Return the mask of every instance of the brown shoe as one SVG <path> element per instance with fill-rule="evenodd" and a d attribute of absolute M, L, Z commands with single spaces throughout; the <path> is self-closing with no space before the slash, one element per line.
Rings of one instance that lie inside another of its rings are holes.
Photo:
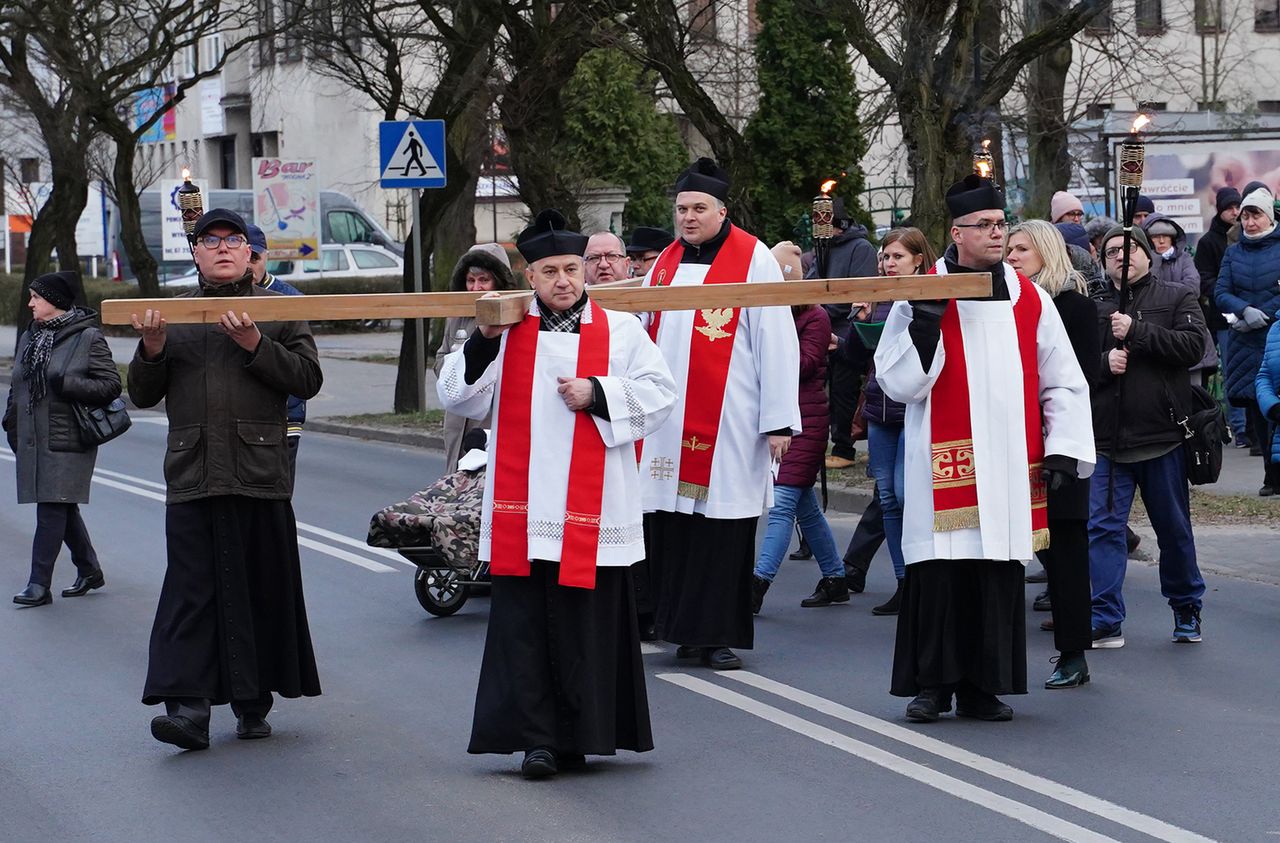
<path fill-rule="evenodd" d="M 848 468 L 854 465 L 854 460 L 848 459 L 833 455 L 826 456 L 825 464 L 827 468 L 835 470 Z"/>
<path fill-rule="evenodd" d="M 1052 618 L 1050 618 L 1045 620 L 1040 623 L 1040 629 L 1044 631 L 1050 632 L 1054 631 L 1054 623 Z"/>

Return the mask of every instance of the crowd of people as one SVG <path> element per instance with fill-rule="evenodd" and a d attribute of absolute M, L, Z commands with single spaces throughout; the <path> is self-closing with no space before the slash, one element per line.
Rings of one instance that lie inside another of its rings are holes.
<path fill-rule="evenodd" d="M 1052 197 L 1050 219 L 1009 224 L 1000 187 L 975 173 L 946 193 L 951 225 L 944 244 L 905 224 L 873 240 L 836 202 L 836 236 L 817 259 L 787 241 L 770 248 L 729 219 L 729 176 L 710 159 L 698 159 L 673 184 L 675 232 L 638 227 L 628 243 L 612 232 L 576 233 L 556 210 L 543 210 L 515 243 L 527 267 L 518 275 L 502 245 L 477 244 L 454 267 L 450 288 L 494 297 L 523 286 L 533 291 L 525 317 L 510 326 L 450 319 L 436 357 L 438 392 L 445 407 L 448 472 L 476 430 L 489 430 L 478 551 L 492 578 L 492 599 L 469 752 L 524 753 L 522 773 L 536 779 L 585 763 L 585 756 L 653 749 L 640 641 L 660 639 L 676 645 L 675 659 L 736 670 L 797 528 L 821 575 L 803 608 L 845 603 L 864 590 L 871 557 L 885 543 L 898 586 L 873 613 L 898 618 L 890 692 L 908 698 L 907 720 L 931 723 L 945 713 L 997 722 L 1014 716 L 1003 696 L 1027 693 L 1024 566 L 1038 556 L 1048 584 L 1035 607 L 1049 609 L 1058 659 L 1045 688 L 1073 689 L 1091 681 L 1086 650 L 1122 647 L 1129 510 L 1140 492 L 1158 540 L 1160 585 L 1173 613 L 1173 642 L 1200 642 L 1203 592 L 1190 516 L 1185 444 L 1194 395 L 1222 369 L 1226 399 L 1244 412 L 1236 434 L 1263 455 L 1263 496 L 1276 493 L 1280 454 L 1280 244 L 1274 197 L 1263 184 L 1218 191 L 1215 220 L 1192 257 L 1183 227 L 1143 199 L 1132 231 L 1104 217 L 1087 220 L 1082 202 L 1063 191 Z M 304 607 L 292 504 L 293 466 L 306 403 L 323 381 L 306 322 L 255 323 L 236 298 L 293 293 L 264 272 L 265 237 L 233 212 L 215 208 L 196 222 L 193 246 L 201 296 L 228 299 L 218 325 L 168 325 L 157 309 L 133 316 L 141 340 L 129 368 L 129 395 L 139 408 L 164 402 L 170 425 L 165 460 L 168 567 L 153 628 L 143 703 L 166 706 L 151 726 L 155 739 L 187 749 L 207 748 L 211 705 L 231 703 L 240 738 L 267 738 L 273 698 L 321 693 Z M 65 597 L 105 585 L 77 505 L 85 503 L 95 451 L 69 440 L 71 402 L 103 404 L 122 388 L 92 314 L 75 305 L 77 279 L 60 272 L 32 282 L 32 329 L 23 335 L 3 426 L 18 457 L 19 500 L 39 504 L 30 582 L 15 603 L 46 605 L 58 546 L 68 544 L 79 575 Z M 731 307 L 624 314 L 600 307 L 590 289 L 633 277 L 654 288 L 878 275 L 936 275 L 937 297 L 897 302 Z M 851 468 L 863 438 L 876 491 L 842 557 L 815 489 L 824 472 Z M 989 273 L 989 296 L 949 296 L 948 275 Z"/>

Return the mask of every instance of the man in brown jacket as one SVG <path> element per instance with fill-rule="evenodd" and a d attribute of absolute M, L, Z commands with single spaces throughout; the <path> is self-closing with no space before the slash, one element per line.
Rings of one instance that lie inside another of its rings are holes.
<path fill-rule="evenodd" d="M 143 704 L 165 703 L 166 714 L 154 718 L 150 728 L 155 739 L 187 749 L 207 749 L 210 706 L 229 702 L 237 718 L 237 738 L 265 738 L 272 732 L 265 719 L 273 703 L 272 691 L 287 697 L 319 695 L 320 689 L 305 611 L 286 442 L 285 405 L 289 394 L 311 399 L 323 383 L 316 347 L 306 322 L 255 323 L 235 306 L 234 297 L 276 295 L 253 284 L 245 222 L 234 212 L 214 208 L 197 222 L 194 255 L 199 274 L 198 296 L 229 298 L 219 325 L 167 325 L 160 311 L 150 310 L 131 319 L 142 338 L 127 373 L 130 396 L 138 407 L 152 407 L 164 399 L 169 426 L 165 459 L 167 567 L 152 632 Z"/>

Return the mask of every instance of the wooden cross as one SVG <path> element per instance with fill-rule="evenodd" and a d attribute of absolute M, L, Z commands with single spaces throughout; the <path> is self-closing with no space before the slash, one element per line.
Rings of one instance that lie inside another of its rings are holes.
<path fill-rule="evenodd" d="M 481 325 L 511 325 L 525 317 L 532 291 L 506 292 L 495 298 L 482 299 L 479 292 L 450 292 L 287 296 L 258 296 L 229 298 L 196 296 L 155 299 L 112 299 L 102 302 L 102 323 L 112 325 L 129 325 L 133 314 L 141 315 L 146 309 L 159 310 L 169 324 L 215 323 L 229 310 L 246 313 L 256 322 L 340 320 L 474 316 Z M 591 299 L 607 309 L 629 312 L 642 312 L 820 304 L 987 297 L 992 293 L 990 273 L 957 273 L 944 276 L 926 275 L 655 287 L 640 287 L 641 278 L 587 288 Z"/>

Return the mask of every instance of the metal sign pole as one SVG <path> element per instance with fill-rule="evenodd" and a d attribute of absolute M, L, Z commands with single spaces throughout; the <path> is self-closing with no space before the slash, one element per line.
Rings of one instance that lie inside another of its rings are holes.
<path fill-rule="evenodd" d="M 414 293 L 423 293 L 422 238 L 420 227 L 420 189 L 414 187 L 411 191 L 412 211 L 412 226 L 414 269 Z M 418 412 L 426 412 L 425 357 L 426 356 L 424 322 L 423 318 L 416 318 L 415 323 L 415 363 Z"/>

